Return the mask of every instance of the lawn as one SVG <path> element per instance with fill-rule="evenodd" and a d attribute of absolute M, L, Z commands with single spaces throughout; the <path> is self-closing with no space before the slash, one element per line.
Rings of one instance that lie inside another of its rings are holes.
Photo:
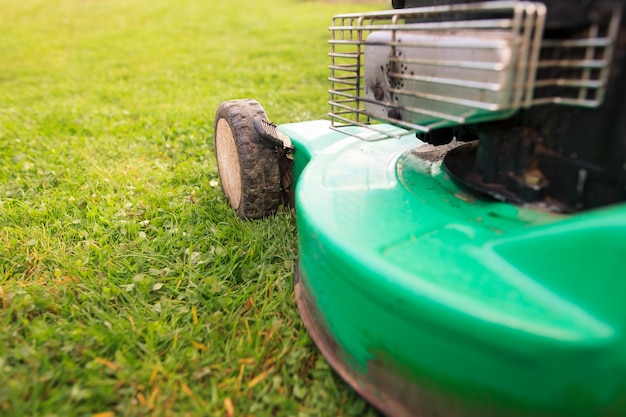
<path fill-rule="evenodd" d="M 219 186 L 213 149 L 213 117 L 218 104 L 225 99 L 252 97 L 260 101 L 273 121 L 280 123 L 322 118 L 327 111 L 327 28 L 334 13 L 387 8 L 385 2 L 364 4 L 286 0 L 246 0 L 226 2 L 214 0 L 0 0 L 0 414 L 11 416 L 287 416 L 371 416 L 376 413 L 334 374 L 314 346 L 297 314 L 292 288 L 297 254 L 294 213 L 284 209 L 275 217 L 253 222 L 239 220 L 229 208 Z"/>

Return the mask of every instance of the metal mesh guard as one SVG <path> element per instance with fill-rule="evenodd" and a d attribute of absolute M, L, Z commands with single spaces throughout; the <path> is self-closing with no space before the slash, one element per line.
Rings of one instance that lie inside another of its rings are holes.
<path fill-rule="evenodd" d="M 602 101 L 621 13 L 617 9 L 601 23 L 591 26 L 580 38 L 563 40 L 542 40 L 546 9 L 542 3 L 517 1 L 496 1 L 492 2 L 449 5 L 334 16 L 331 28 L 330 100 L 332 128 L 350 134 L 351 129 L 341 129 L 347 126 L 363 126 L 374 132 L 362 137 L 368 141 L 407 134 L 406 130 L 426 132 L 441 127 L 507 118 L 520 108 L 545 103 L 554 103 L 584 107 L 597 107 Z M 405 129 L 396 131 L 376 125 L 376 121 L 390 123 Z"/>

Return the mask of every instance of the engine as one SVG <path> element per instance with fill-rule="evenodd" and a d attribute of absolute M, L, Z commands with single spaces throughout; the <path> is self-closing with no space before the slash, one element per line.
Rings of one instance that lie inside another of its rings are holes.
<path fill-rule="evenodd" d="M 439 146 L 454 141 L 461 143 L 446 154 L 443 164 L 451 179 L 477 192 L 492 198 L 558 212 L 574 212 L 626 201 L 626 28 L 624 16 L 626 0 L 545 0 L 541 2 L 507 1 L 399 0 L 392 3 L 396 9 L 385 13 L 337 16 L 331 28 L 331 118 L 336 128 L 353 124 L 368 126 L 375 131 L 377 122 L 389 123 L 415 132 L 422 140 Z M 371 139 L 394 136 L 387 129 Z"/>

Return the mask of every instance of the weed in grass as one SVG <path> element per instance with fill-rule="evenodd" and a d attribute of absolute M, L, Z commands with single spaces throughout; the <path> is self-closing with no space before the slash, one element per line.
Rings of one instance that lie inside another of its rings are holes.
<path fill-rule="evenodd" d="M 292 275 L 296 254 L 294 214 L 284 209 L 276 216 L 259 222 L 239 221 L 229 208 L 218 186 L 212 141 L 214 109 L 225 99 L 253 97 L 261 101 L 271 118 L 279 123 L 319 118 L 326 114 L 327 27 L 333 14 L 364 9 L 364 5 L 279 0 L 226 2 L 154 0 L 120 1 L 0 0 L 0 225 L 0 415 L 94 415 L 99 417 L 156 415 L 281 416 L 361 416 L 375 413 L 333 374 L 312 343 L 297 314 L 292 291 Z M 387 6 L 367 4 L 369 10 Z"/>

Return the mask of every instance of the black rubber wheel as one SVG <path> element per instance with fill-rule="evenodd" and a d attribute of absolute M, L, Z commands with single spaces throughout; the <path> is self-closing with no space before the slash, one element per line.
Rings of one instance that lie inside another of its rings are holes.
<path fill-rule="evenodd" d="M 215 142 L 215 150 L 221 184 L 231 206 L 237 213 L 240 218 L 247 218 L 256 219 L 264 217 L 275 212 L 281 203 L 281 176 L 279 164 L 279 155 L 275 146 L 260 138 L 254 126 L 254 117 L 259 116 L 267 120 L 266 112 L 257 101 L 250 99 L 224 101 L 219 107 L 216 113 L 214 134 Z"/>

